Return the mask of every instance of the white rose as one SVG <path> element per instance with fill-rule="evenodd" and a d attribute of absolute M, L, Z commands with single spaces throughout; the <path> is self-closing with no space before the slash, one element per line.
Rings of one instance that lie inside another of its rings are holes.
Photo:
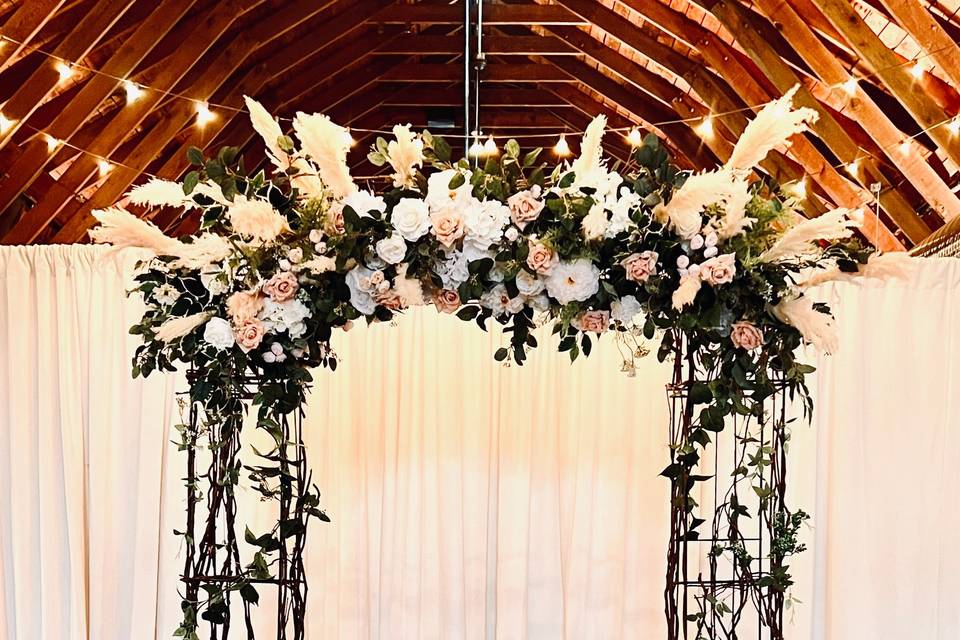
<path fill-rule="evenodd" d="M 407 246 L 403 237 L 398 234 L 394 234 L 387 238 L 381 240 L 376 243 L 376 251 L 378 256 L 388 264 L 398 264 L 403 260 L 407 250 Z"/>
<path fill-rule="evenodd" d="M 511 226 L 505 231 L 504 235 L 506 239 L 510 242 L 514 242 L 518 239 L 519 235 L 519 230 L 515 227 Z"/>
<path fill-rule="evenodd" d="M 224 350 L 229 349 L 235 345 L 235 339 L 233 329 L 229 321 L 218 317 L 213 317 L 206 324 L 203 336 L 204 341 L 219 350 Z"/>
<path fill-rule="evenodd" d="M 318 229 L 312 229 L 309 233 L 309 238 L 310 242 L 315 243 L 320 243 L 323 241 L 324 237 L 322 230 Z"/>
<path fill-rule="evenodd" d="M 301 248 L 297 247 L 292 249 L 288 253 L 287 258 L 289 262 L 295 264 L 301 262 L 303 258 L 303 252 Z"/>
<path fill-rule="evenodd" d="M 546 277 L 546 287 L 549 295 L 564 305 L 574 301 L 584 301 L 597 293 L 599 289 L 599 269 L 588 259 L 579 259 L 572 262 L 560 262 L 554 266 Z"/>
<path fill-rule="evenodd" d="M 519 292 L 526 296 L 534 296 L 540 293 L 544 290 L 545 286 L 544 282 L 535 275 L 530 273 L 525 270 L 520 270 L 516 276 L 515 280 Z"/>
<path fill-rule="evenodd" d="M 471 198 L 471 205 L 464 213 L 465 235 L 464 244 L 482 251 L 486 250 L 492 245 L 499 242 L 503 236 L 503 230 L 510 221 L 510 208 L 495 200 L 481 202 Z"/>
<path fill-rule="evenodd" d="M 428 232 L 430 228 L 429 208 L 425 202 L 415 198 L 404 198 L 397 203 L 391 212 L 391 222 L 394 228 L 404 239 L 412 242 L 418 240 Z"/>
<path fill-rule="evenodd" d="M 358 190 L 348 195 L 341 201 L 342 205 L 351 207 L 358 216 L 363 217 L 369 216 L 370 211 L 376 211 L 382 214 L 386 209 L 386 204 L 383 198 L 379 196 L 374 196 L 371 192 L 364 190 Z"/>
<path fill-rule="evenodd" d="M 372 315 L 376 309 L 376 302 L 372 295 L 373 291 L 370 286 L 370 278 L 374 272 L 366 267 L 357 266 L 346 274 L 345 280 L 350 292 L 350 303 L 361 313 L 365 315 Z"/>

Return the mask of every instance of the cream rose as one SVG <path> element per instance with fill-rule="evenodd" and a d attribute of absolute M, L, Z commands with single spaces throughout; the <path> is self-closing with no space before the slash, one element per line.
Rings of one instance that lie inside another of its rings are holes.
<path fill-rule="evenodd" d="M 293 298 L 299 289 L 297 278 L 293 273 L 284 271 L 275 275 L 263 285 L 262 289 L 264 293 L 276 302 L 283 302 Z"/>
<path fill-rule="evenodd" d="M 600 333 L 605 332 L 608 328 L 610 320 L 610 315 L 608 311 L 602 310 L 594 310 L 592 311 L 586 311 L 581 314 L 578 319 L 578 328 L 582 331 Z"/>
<path fill-rule="evenodd" d="M 700 266 L 700 276 L 703 281 L 709 284 L 714 285 L 726 284 L 732 281 L 736 272 L 735 259 L 735 255 L 731 253 L 727 253 L 710 259 L 704 262 Z"/>
<path fill-rule="evenodd" d="M 746 321 L 740 321 L 733 324 L 731 328 L 730 338 L 735 347 L 742 348 L 746 350 L 754 350 L 760 347 L 763 343 L 764 338 L 762 330 L 750 322 Z"/>
<path fill-rule="evenodd" d="M 235 340 L 242 350 L 246 352 L 259 346 L 265 334 L 265 329 L 264 325 L 260 320 L 253 318 L 240 325 L 235 331 Z"/>
<path fill-rule="evenodd" d="M 342 207 L 336 207 L 336 208 L 329 210 L 324 217 L 324 231 L 329 235 L 339 235 L 345 233 L 345 224 Z"/>
<path fill-rule="evenodd" d="M 239 326 L 255 318 L 263 308 L 263 297 L 257 291 L 242 291 L 232 294 L 226 301 L 227 312 L 235 326 Z"/>
<path fill-rule="evenodd" d="M 391 212 L 390 221 L 397 232 L 407 241 L 415 241 L 419 239 L 429 231 L 430 225 L 428 206 L 424 201 L 413 198 L 404 198 L 397 203 Z"/>
<path fill-rule="evenodd" d="M 460 307 L 461 303 L 458 292 L 450 289 L 442 289 L 434 293 L 432 297 L 434 304 L 439 311 L 445 313 L 452 314 Z"/>
<path fill-rule="evenodd" d="M 441 244 L 448 248 L 452 247 L 456 241 L 463 237 L 465 228 L 463 214 L 459 211 L 451 207 L 436 211 L 430 212 L 430 220 L 432 227 L 431 231 Z"/>
<path fill-rule="evenodd" d="M 621 265 L 625 268 L 627 279 L 636 282 L 645 282 L 652 275 L 656 274 L 657 270 L 658 253 L 651 251 L 645 251 L 641 253 L 634 253 L 621 261 Z"/>
<path fill-rule="evenodd" d="M 548 274 L 559 261 L 559 257 L 554 250 L 534 239 L 529 239 L 528 245 L 527 265 L 533 270 L 542 275 Z"/>
<path fill-rule="evenodd" d="M 226 319 L 215 317 L 209 320 L 206 325 L 203 336 L 204 341 L 219 350 L 225 350 L 231 348 L 235 343 L 235 339 L 231 325 Z"/>
<path fill-rule="evenodd" d="M 507 203 L 510 209 L 510 213 L 512 221 L 518 228 L 522 230 L 530 223 L 536 220 L 539 216 L 544 206 L 543 202 L 534 197 L 532 193 L 528 190 L 524 190 L 513 195 L 508 198 Z"/>
<path fill-rule="evenodd" d="M 402 236 L 396 234 L 378 241 L 375 246 L 377 256 L 389 264 L 399 264 L 403 259 L 407 250 L 407 246 Z"/>

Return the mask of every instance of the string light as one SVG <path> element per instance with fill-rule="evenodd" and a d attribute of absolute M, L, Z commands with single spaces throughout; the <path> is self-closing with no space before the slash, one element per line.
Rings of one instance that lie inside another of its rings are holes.
<path fill-rule="evenodd" d="M 43 134 L 49 151 L 53 151 L 60 145 L 60 141 L 56 138 L 48 134 Z"/>
<path fill-rule="evenodd" d="M 144 91 L 138 84 L 128 80 L 123 80 L 123 87 L 126 93 L 126 99 L 129 104 L 136 101 L 143 95 Z"/>
<path fill-rule="evenodd" d="M 8 132 L 16 122 L 16 120 L 10 119 L 0 113 L 0 134 L 4 134 Z"/>
<path fill-rule="evenodd" d="M 807 196 L 806 178 L 801 178 L 800 180 L 787 186 L 787 191 L 794 196 L 797 200 L 804 200 Z"/>
<path fill-rule="evenodd" d="M 63 60 L 58 60 L 55 65 L 55 69 L 59 76 L 59 81 L 63 82 L 69 79 L 75 74 L 75 70 Z"/>
<path fill-rule="evenodd" d="M 475 158 L 481 158 L 484 154 L 484 145 L 480 141 L 478 132 L 472 132 L 474 140 L 468 150 L 468 156 Z"/>
<path fill-rule="evenodd" d="M 566 157 L 572 154 L 569 146 L 565 138 L 565 134 L 561 133 L 559 138 L 553 149 L 555 153 L 559 157 Z"/>
<path fill-rule="evenodd" d="M 952 135 L 956 135 L 960 134 L 960 116 L 956 117 L 947 124 L 947 129 Z M 0 130 L 2 130 L 2 123 L 0 123 Z"/>
<path fill-rule="evenodd" d="M 216 119 L 216 115 L 210 110 L 207 103 L 198 101 L 196 104 L 197 120 L 198 126 L 203 127 L 209 123 Z"/>
<path fill-rule="evenodd" d="M 99 158 L 97 161 L 98 170 L 101 177 L 106 176 L 113 168 L 113 164 L 108 160 L 104 158 Z"/>
<path fill-rule="evenodd" d="M 351 130 L 348 126 L 347 131 L 349 138 L 349 146 L 350 148 L 354 148 L 357 144 L 357 140 L 356 139 L 352 134 Z"/>
<path fill-rule="evenodd" d="M 851 97 L 855 96 L 857 92 L 858 84 L 858 80 L 852 76 L 841 85 L 844 91 Z"/>
<path fill-rule="evenodd" d="M 695 132 L 702 138 L 712 138 L 714 134 L 713 120 L 711 116 L 707 116 L 698 124 L 694 128 Z"/>
<path fill-rule="evenodd" d="M 632 147 L 640 147 L 643 141 L 643 137 L 641 133 L 637 127 L 633 127 L 625 137 L 628 144 Z"/>
<path fill-rule="evenodd" d="M 899 152 L 903 155 L 909 155 L 911 148 L 910 144 L 909 139 L 905 139 L 900 143 L 899 147 Z"/>
<path fill-rule="evenodd" d="M 846 166 L 846 170 L 851 176 L 856 177 L 859 171 L 859 165 L 860 161 L 859 158 L 851 162 Z"/>
<path fill-rule="evenodd" d="M 911 66 L 909 70 L 911 75 L 917 80 L 921 80 L 923 78 L 925 70 L 919 61 L 915 61 Z"/>
<path fill-rule="evenodd" d="M 487 140 L 484 144 L 483 148 L 485 156 L 495 156 L 499 154 L 499 150 L 494 139 L 492 135 L 490 135 Z"/>

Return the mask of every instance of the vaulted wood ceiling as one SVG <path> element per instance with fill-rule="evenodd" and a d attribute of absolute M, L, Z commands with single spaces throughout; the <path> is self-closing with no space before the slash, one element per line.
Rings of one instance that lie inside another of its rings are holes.
<path fill-rule="evenodd" d="M 754 108 L 801 84 L 797 102 L 819 110 L 816 135 L 797 139 L 788 154 L 771 154 L 762 170 L 785 184 L 808 174 L 806 209 L 813 216 L 833 206 L 868 207 L 864 234 L 883 248 L 911 248 L 960 213 L 960 120 L 952 120 L 960 109 L 960 0 L 517 0 L 485 3 L 479 121 L 484 133 L 516 136 L 523 146 L 552 146 L 559 131 L 569 131 L 571 147 L 593 114 L 606 113 L 612 127 L 638 126 L 666 137 L 680 165 L 693 169 L 711 168 L 726 158 Z M 242 111 L 244 93 L 258 98 L 272 112 L 287 119 L 297 111 L 322 111 L 353 130 L 358 143 L 350 154 L 354 176 L 378 176 L 365 157 L 376 130 L 407 122 L 443 134 L 463 152 L 463 1 L 299 0 L 18 0 L 0 4 L 0 157 L 0 237 L 5 244 L 84 241 L 93 209 L 110 205 L 149 174 L 176 180 L 186 171 L 185 150 L 192 144 L 212 151 L 227 144 L 241 147 L 248 169 L 264 164 L 263 148 Z M 174 210 L 144 213 L 172 234 L 193 231 L 197 222 Z M 606 149 L 614 158 L 627 159 L 631 148 L 620 135 L 609 134 Z M 197 105 L 206 101 L 216 117 L 204 126 L 197 124 Z M 125 77 L 143 89 L 137 100 L 127 100 Z M 712 134 L 698 125 L 710 116 Z M 879 192 L 880 220 L 872 215 Z M 78 63 L 64 72 L 62 60 Z"/>

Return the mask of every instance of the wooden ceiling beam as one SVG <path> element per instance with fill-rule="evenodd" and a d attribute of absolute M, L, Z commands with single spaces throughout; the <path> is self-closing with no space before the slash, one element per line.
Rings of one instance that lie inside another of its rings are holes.
<path fill-rule="evenodd" d="M 576 55 L 577 51 L 558 38 L 538 36 L 496 36 L 492 35 L 482 38 L 485 55 Z M 416 34 L 402 36 L 389 43 L 384 44 L 371 52 L 376 55 L 389 54 L 422 55 L 458 55 L 463 53 L 463 36 L 426 35 Z"/>
<path fill-rule="evenodd" d="M 520 5 L 496 4 L 489 3 L 484 5 L 482 18 L 484 26 L 517 25 L 583 25 L 587 24 L 583 19 L 557 5 L 524 4 Z M 462 3 L 441 5 L 421 4 L 397 4 L 371 18 L 370 22 L 385 24 L 446 24 L 463 25 L 464 13 Z"/>
<path fill-rule="evenodd" d="M 715 34 L 682 13 L 659 2 L 648 3 L 641 0 L 620 0 L 639 12 L 647 19 L 665 32 L 695 48 L 703 56 L 709 67 L 716 71 L 747 105 L 761 105 L 772 99 L 774 88 L 764 74 L 752 61 L 747 65 L 733 48 Z M 819 184 L 837 207 L 857 208 L 872 201 L 872 195 L 866 190 L 854 185 L 838 172 L 809 139 L 802 136 L 794 136 L 789 154 L 797 160 L 815 184 Z M 871 238 L 875 245 L 884 250 L 903 249 L 903 244 L 887 227 L 882 227 L 875 240 Z"/>
<path fill-rule="evenodd" d="M 11 62 L 17 60 L 25 51 L 33 39 L 40 31 L 54 16 L 66 0 L 31 0 L 22 3 L 12 15 L 0 26 L 0 34 L 17 42 L 5 42 L 3 47 L 0 47 L 0 71 L 4 70 Z"/>
<path fill-rule="evenodd" d="M 859 146 L 854 142 L 839 124 L 800 81 L 793 70 L 789 68 L 774 48 L 752 28 L 745 15 L 746 10 L 735 0 L 713 0 L 707 4 L 714 16 L 718 18 L 782 94 L 800 83 L 794 102 L 818 111 L 819 117 L 810 127 L 841 162 L 848 163 L 858 160 L 863 170 L 855 177 L 866 188 L 878 181 L 883 187 L 880 198 L 881 205 L 909 239 L 915 243 L 930 233 L 928 227 L 916 214 L 912 206 L 890 183 L 870 157 L 864 157 Z M 876 235 L 877 230 L 885 227 L 874 219 L 864 223 L 864 232 Z M 875 215 L 864 207 L 866 217 Z"/>
<path fill-rule="evenodd" d="M 158 3 L 154 12 L 144 20 L 120 49 L 101 68 L 104 74 L 93 74 L 69 103 L 61 108 L 52 121 L 43 128 L 48 134 L 58 140 L 69 140 L 84 123 L 101 102 L 117 89 L 119 82 L 113 77 L 127 77 L 154 45 L 170 30 L 192 5 L 193 0 L 165 0 Z M 6 170 L 7 178 L 0 183 L 0 211 L 4 210 L 35 178 L 42 171 L 50 156 L 51 150 L 46 140 L 34 138 L 24 149 L 16 164 Z"/>
<path fill-rule="evenodd" d="M 481 109 L 504 107 L 538 107 L 565 106 L 566 103 L 562 100 L 538 90 L 527 88 L 505 89 L 494 86 L 481 86 L 479 94 Z M 405 89 L 389 87 L 384 89 L 385 95 L 384 104 L 391 106 L 453 106 L 463 108 L 463 87 L 435 88 L 426 93 L 418 87 L 414 86 Z"/>
<path fill-rule="evenodd" d="M 81 60 L 107 33 L 112 25 L 134 4 L 135 0 L 99 0 L 91 13 L 87 14 L 55 48 L 53 54 L 64 59 L 74 61 Z M 11 98 L 3 104 L 3 115 L 13 122 L 4 133 L 0 134 L 0 147 L 4 146 L 23 123 L 30 116 L 61 81 L 53 60 L 48 60 L 36 69 L 25 83 L 18 88 Z"/>
<path fill-rule="evenodd" d="M 846 113 L 856 120 L 917 190 L 944 219 L 950 219 L 960 214 L 960 200 L 919 153 L 902 154 L 897 148 L 905 136 L 866 92 L 861 90 L 852 98 L 840 89 L 831 89 Z M 770 19 L 774 20 L 783 36 L 806 60 L 814 72 L 827 85 L 838 88 L 851 77 L 842 65 L 810 28 L 805 19 L 784 0 L 757 0 L 757 5 Z"/>
<path fill-rule="evenodd" d="M 917 0 L 882 0 L 883 5 L 898 24 L 911 35 L 929 57 L 928 62 L 932 62 L 944 71 L 956 87 L 960 87 L 960 48 L 956 39 L 947 32 Z"/>
<path fill-rule="evenodd" d="M 488 63 L 480 73 L 481 83 L 522 82 L 573 82 L 572 77 L 551 64 L 526 63 L 512 64 L 492 64 Z M 411 82 L 422 83 L 455 82 L 462 81 L 464 74 L 463 64 L 445 64 L 411 63 L 397 66 L 379 78 L 380 82 Z"/>
<path fill-rule="evenodd" d="M 252 4 L 239 0 L 233 0 L 228 4 L 212 8 L 204 17 L 193 24 L 192 36 L 185 39 L 182 46 L 161 70 L 146 84 L 162 90 L 173 90 L 176 84 L 201 57 L 234 23 L 237 18 L 245 15 L 241 6 L 254 7 L 261 3 Z M 137 101 L 127 106 L 103 123 L 99 123 L 101 134 L 78 145 L 101 157 L 110 157 L 131 133 L 135 131 L 148 116 L 155 118 L 165 115 L 166 111 L 157 110 L 164 94 L 148 91 Z M 52 197 L 43 197 L 24 219 L 1 240 L 5 244 L 32 243 L 66 203 Z M 70 193 L 78 192 L 98 169 L 94 157 L 83 155 L 77 159 L 59 179 Z M 205 99 L 210 95 L 198 91 L 190 93 L 198 99 Z M 241 56 L 244 52 L 237 49 L 237 55 Z"/>
<path fill-rule="evenodd" d="M 960 138 L 952 136 L 944 124 L 949 118 L 942 108 L 925 92 L 916 90 L 915 82 L 907 68 L 901 65 L 895 53 L 891 51 L 864 21 L 847 0 L 812 0 L 815 4 L 845 38 L 852 48 L 874 69 L 876 77 L 895 95 L 924 129 L 929 129 L 928 134 L 955 164 L 960 165 Z"/>

